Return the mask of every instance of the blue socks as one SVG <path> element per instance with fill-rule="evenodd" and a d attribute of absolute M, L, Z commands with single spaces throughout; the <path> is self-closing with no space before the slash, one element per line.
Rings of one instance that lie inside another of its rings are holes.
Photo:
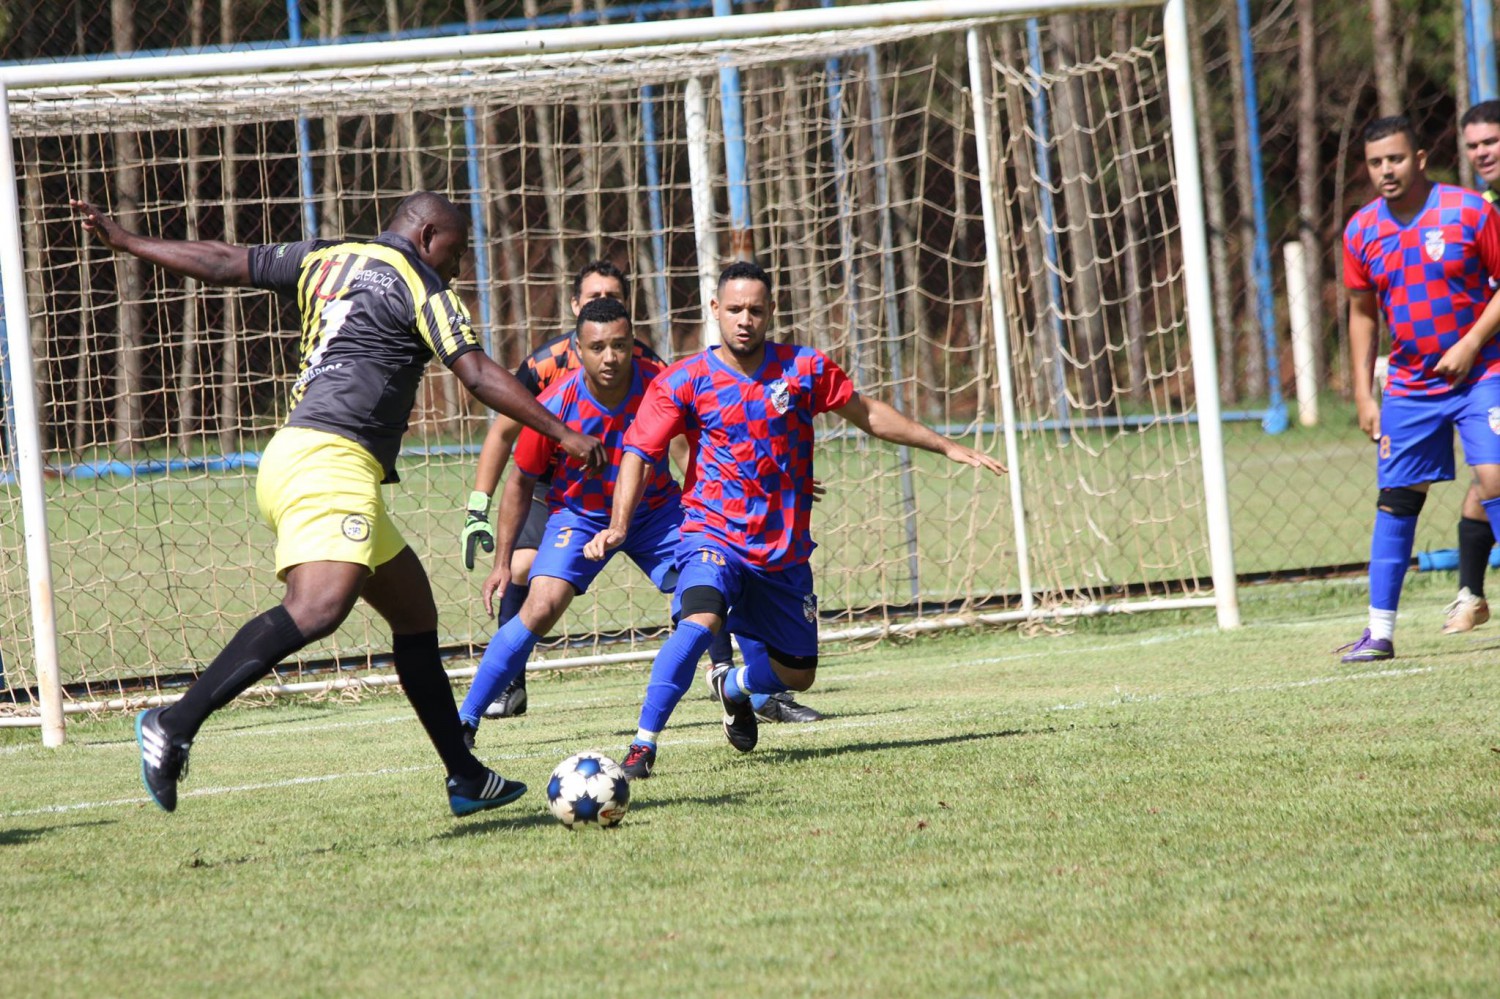
<path fill-rule="evenodd" d="M 731 670 L 726 677 L 724 686 L 725 694 L 734 700 L 749 695 L 754 708 L 761 708 L 771 694 L 780 693 L 789 689 L 776 673 L 772 667 L 767 647 L 760 641 L 740 636 L 739 645 L 745 665 L 737 670 Z"/>
<path fill-rule="evenodd" d="M 1492 499 L 1480 501 L 1496 538 L 1500 538 L 1500 496 Z M 1486 565 L 1488 561 L 1488 549 L 1486 549 Z M 1480 591 L 1474 591 L 1477 595 Z"/>
<path fill-rule="evenodd" d="M 699 660 L 712 641 L 713 634 L 709 629 L 688 620 L 680 623 L 658 652 L 654 660 L 640 715 L 639 729 L 657 733 L 664 729 L 667 721 L 675 707 L 690 686 Z"/>
<path fill-rule="evenodd" d="M 714 635 L 707 650 L 709 662 L 715 665 L 728 662 L 732 663 L 734 656 L 730 633 L 727 626 L 721 628 L 718 633 Z"/>
<path fill-rule="evenodd" d="M 484 711 L 490 704 L 524 669 L 529 656 L 541 637 L 531 633 L 519 617 L 515 615 L 501 627 L 485 650 L 472 685 L 459 712 L 461 720 L 477 728 Z"/>
<path fill-rule="evenodd" d="M 1371 544 L 1371 558 L 1369 570 L 1370 590 L 1370 605 L 1374 610 L 1393 611 L 1397 609 L 1401 591 L 1412 553 L 1417 525 L 1417 516 L 1398 516 L 1377 508 Z"/>
<path fill-rule="evenodd" d="M 507 584 L 502 593 L 497 613 L 497 627 L 502 627 L 519 613 L 529 595 L 529 583 L 517 584 L 513 582 Z"/>

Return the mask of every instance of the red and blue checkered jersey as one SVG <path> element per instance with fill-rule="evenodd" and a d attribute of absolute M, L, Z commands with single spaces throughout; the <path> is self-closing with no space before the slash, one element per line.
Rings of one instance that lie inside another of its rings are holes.
<path fill-rule="evenodd" d="M 1344 233 L 1344 282 L 1351 291 L 1375 291 L 1392 338 L 1386 392 L 1391 396 L 1440 395 L 1455 387 L 1432 370 L 1445 352 L 1470 330 L 1489 300 L 1491 277 L 1500 276 L 1500 215 L 1480 194 L 1451 185 L 1433 184 L 1423 208 L 1404 226 L 1391 215 L 1382 197 L 1361 208 L 1350 221 Z M 1500 344 L 1493 339 L 1483 347 L 1466 383 L 1500 374 Z"/>
<path fill-rule="evenodd" d="M 831 359 L 813 348 L 767 342 L 764 362 L 752 377 L 726 366 L 716 346 L 672 364 L 652 385 L 625 440 L 625 448 L 651 463 L 662 459 L 672 438 L 686 433 L 691 445 L 691 459 L 685 478 L 683 536 L 698 532 L 729 547 L 752 565 L 779 570 L 806 562 L 815 546 L 810 535 L 813 469 L 813 416 L 848 405 L 855 395 L 853 383 Z"/>
<path fill-rule="evenodd" d="M 538 401 L 571 429 L 602 440 L 609 454 L 609 464 L 601 474 L 591 475 L 580 461 L 561 450 L 559 443 L 524 427 L 513 450 L 513 461 L 524 474 L 540 479 L 550 472 L 549 508 L 553 513 L 563 509 L 597 519 L 601 528 L 607 526 L 627 429 L 632 424 L 650 386 L 663 371 L 661 363 L 638 359 L 634 360 L 631 387 L 624 401 L 612 410 L 598 403 L 589 391 L 583 369 L 576 368 L 544 390 Z M 681 501 L 681 491 L 670 472 L 666 454 L 650 465 L 642 501 L 642 508 L 652 510 Z"/>

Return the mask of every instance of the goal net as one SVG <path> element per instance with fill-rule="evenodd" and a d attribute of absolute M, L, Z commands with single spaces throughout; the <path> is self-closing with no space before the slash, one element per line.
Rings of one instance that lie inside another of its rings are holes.
<path fill-rule="evenodd" d="M 80 704 L 173 691 L 202 668 L 245 620 L 278 600 L 270 531 L 257 518 L 252 487 L 260 449 L 284 419 L 298 351 L 295 306 L 258 291 L 208 288 L 121 257 L 85 237 L 68 199 L 92 200 L 135 230 L 171 238 L 271 243 L 319 235 L 374 235 L 398 200 L 414 189 L 441 190 L 474 214 L 474 252 L 458 282 L 493 357 L 509 367 L 568 326 L 569 280 L 582 264 L 603 257 L 629 273 L 638 336 L 675 358 L 706 344 L 701 277 L 747 249 L 775 278 L 775 334 L 826 350 L 867 394 L 1011 463 L 1020 488 L 922 452 L 885 446 L 830 418 L 816 462 L 828 492 L 814 512 L 815 567 L 826 635 L 865 634 L 898 622 L 1021 618 L 1110 607 L 1213 602 L 1204 486 L 1160 7 L 1015 18 L 927 21 L 590 49 L 423 55 L 393 43 L 358 67 L 238 70 L 235 54 L 186 75 L 11 85 L 8 94 L 33 364 L 8 366 L 0 493 L 0 649 L 14 714 L 28 713 L 36 659 L 13 388 L 29 377 L 37 398 L 59 670 L 67 695 Z M 494 633 L 477 595 L 484 570 L 464 571 L 458 533 L 488 415 L 437 365 L 430 369 L 387 502 L 426 567 L 441 605 L 441 640 L 458 668 Z M 667 625 L 665 600 L 622 558 L 568 614 L 541 661 L 645 651 Z M 385 663 L 389 634 L 362 608 L 335 634 L 284 666 L 280 682 L 371 675 Z"/>

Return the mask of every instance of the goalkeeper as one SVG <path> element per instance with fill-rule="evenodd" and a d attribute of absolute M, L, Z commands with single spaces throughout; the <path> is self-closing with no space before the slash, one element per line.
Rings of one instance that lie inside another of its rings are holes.
<path fill-rule="evenodd" d="M 473 570 L 479 549 L 492 554 L 495 546 L 489 507 L 522 429 L 520 424 L 502 415 L 493 422 L 481 450 L 473 491 L 469 494 L 461 540 L 466 569 Z M 496 628 L 503 628 L 520 610 L 529 595 L 530 570 L 549 517 L 547 497 L 551 484 L 550 471 L 537 476 L 526 519 L 513 545 L 508 579 L 500 593 Z M 536 397 L 580 366 L 576 333 L 570 330 L 545 342 L 518 367 L 515 376 Z M 570 305 L 575 321 L 586 304 L 606 298 L 628 305 L 629 292 L 627 276 L 609 261 L 597 260 L 585 265 L 573 278 Z M 759 718 L 769 722 L 812 722 L 822 719 L 823 714 L 795 700 L 790 692 L 757 696 L 754 708 Z M 484 718 L 497 718 L 524 715 L 528 705 L 525 673 L 521 670 L 484 710 Z M 716 636 L 708 651 L 709 665 L 732 664 L 734 655 L 727 630 Z M 648 345 L 637 338 L 633 340 L 632 361 L 664 366 L 664 362 Z M 674 455 L 680 468 L 686 468 L 685 444 L 680 455 Z M 486 607 L 491 606 L 490 591 L 485 593 Z"/>
<path fill-rule="evenodd" d="M 300 371 L 290 391 L 290 416 L 262 453 L 256 487 L 258 506 L 276 534 L 275 565 L 287 588 L 283 601 L 244 624 L 177 704 L 142 711 L 135 722 L 143 782 L 158 807 L 173 812 L 192 742 L 206 719 L 298 650 L 336 630 L 361 596 L 392 627 L 393 660 L 401 685 L 446 768 L 449 809 L 458 816 L 510 803 L 527 790 L 488 769 L 465 746 L 453 695 L 438 654 L 437 608 L 424 568 L 387 514 L 380 485 L 397 481 L 396 460 L 425 366 L 435 354 L 481 402 L 560 442 L 569 456 L 597 474 L 607 459 L 601 442 L 567 428 L 481 350 L 463 302 L 449 287 L 468 248 L 468 216 L 442 195 L 422 191 L 404 199 L 375 239 L 315 240 L 246 247 L 214 241 L 167 240 L 132 234 L 87 202 L 71 202 L 83 215 L 83 227 L 110 248 L 207 284 L 256 287 L 296 297 L 302 324 Z"/>

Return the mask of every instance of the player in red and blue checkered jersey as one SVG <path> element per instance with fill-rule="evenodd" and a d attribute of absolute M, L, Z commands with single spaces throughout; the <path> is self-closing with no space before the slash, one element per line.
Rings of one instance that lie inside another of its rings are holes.
<path fill-rule="evenodd" d="M 538 401 L 568 427 L 591 427 L 610 455 L 605 471 L 596 475 L 545 439 L 524 429 L 512 453 L 515 471 L 506 481 L 497 524 L 496 569 L 482 587 L 486 608 L 508 581 L 510 558 L 527 517 L 535 484 L 550 473 L 549 515 L 529 571 L 529 592 L 518 613 L 503 623 L 486 650 L 459 713 L 471 741 L 489 704 L 521 674 L 535 644 L 555 625 L 577 594 L 585 593 L 606 562 L 584 558 L 583 546 L 610 523 L 612 494 L 627 432 L 652 381 L 662 373 L 662 364 L 633 358 L 630 318 L 624 306 L 612 298 L 599 298 L 581 307 L 576 335 L 576 351 L 581 365 L 544 390 Z M 647 469 L 643 498 L 630 525 L 630 539 L 622 548 L 660 590 L 670 592 L 676 582 L 675 559 L 682 517 L 681 490 L 672 477 L 665 452 Z"/>
<path fill-rule="evenodd" d="M 753 263 L 737 262 L 722 271 L 712 305 L 724 343 L 676 363 L 653 382 L 626 437 L 609 526 L 586 546 L 586 554 L 597 559 L 630 542 L 633 518 L 651 467 L 663 458 L 671 439 L 686 434 L 692 456 L 685 476 L 684 517 L 673 608 L 677 628 L 655 657 L 635 737 L 622 764 L 628 777 L 647 778 L 655 764 L 657 739 L 713 636 L 725 627 L 737 638 L 745 664 L 740 668 L 716 667 L 710 677 L 724 709 L 724 729 L 731 744 L 743 753 L 753 749 L 759 736 L 750 696 L 811 688 L 817 667 L 817 603 L 808 559 L 814 547 L 809 530 L 813 485 L 813 417 L 832 411 L 874 437 L 943 454 L 951 460 L 1001 474 L 1005 467 L 989 457 L 939 435 L 882 402 L 864 398 L 832 360 L 815 349 L 765 340 L 774 309 L 769 275 Z"/>
<path fill-rule="evenodd" d="M 1375 120 L 1364 132 L 1366 168 L 1381 196 L 1357 212 L 1346 228 L 1344 242 L 1345 282 L 1350 292 L 1350 340 L 1359 427 L 1377 443 L 1379 495 L 1371 549 L 1369 626 L 1359 639 L 1340 650 L 1346 663 L 1393 659 L 1393 632 L 1402 583 L 1412 550 L 1418 516 L 1431 483 L 1454 478 L 1453 429 L 1457 429 L 1491 525 L 1500 523 L 1500 377 L 1500 345 L 1490 342 L 1500 324 L 1500 299 L 1492 295 L 1491 280 L 1500 275 L 1500 214 L 1478 193 L 1428 180 L 1425 174 L 1426 155 L 1405 116 Z M 1382 406 L 1375 402 L 1372 391 L 1379 315 L 1383 311 L 1393 344 Z"/>
<path fill-rule="evenodd" d="M 587 378 L 583 368 L 574 369 L 539 396 L 539 401 L 569 426 L 594 428 L 589 434 L 604 441 L 612 460 L 600 475 L 591 475 L 577 462 L 571 461 L 548 439 L 523 429 L 512 456 L 516 468 L 525 476 L 536 479 L 551 478 L 547 501 L 551 518 L 566 512 L 579 519 L 598 521 L 593 530 L 607 526 L 611 499 L 626 430 L 633 420 L 648 385 L 665 369 L 663 364 L 641 358 L 630 364 L 626 359 L 618 365 L 630 380 L 625 401 L 611 408 L 604 405 L 590 391 L 590 384 L 607 385 L 605 381 Z M 669 504 L 681 504 L 681 491 L 664 458 L 650 467 L 642 503 L 651 512 Z M 600 375 L 615 375 L 614 365 L 605 366 Z"/>
<path fill-rule="evenodd" d="M 1466 491 L 1457 528 L 1458 593 L 1445 609 L 1443 634 L 1463 634 L 1486 622 L 1491 617 L 1485 594 L 1485 575 L 1496 539 L 1482 504 L 1482 496 L 1476 479 Z M 1459 121 L 1464 151 L 1477 179 L 1483 182 L 1483 196 L 1491 205 L 1500 199 L 1500 106 L 1500 100 L 1488 100 L 1474 104 L 1463 113 Z"/>

